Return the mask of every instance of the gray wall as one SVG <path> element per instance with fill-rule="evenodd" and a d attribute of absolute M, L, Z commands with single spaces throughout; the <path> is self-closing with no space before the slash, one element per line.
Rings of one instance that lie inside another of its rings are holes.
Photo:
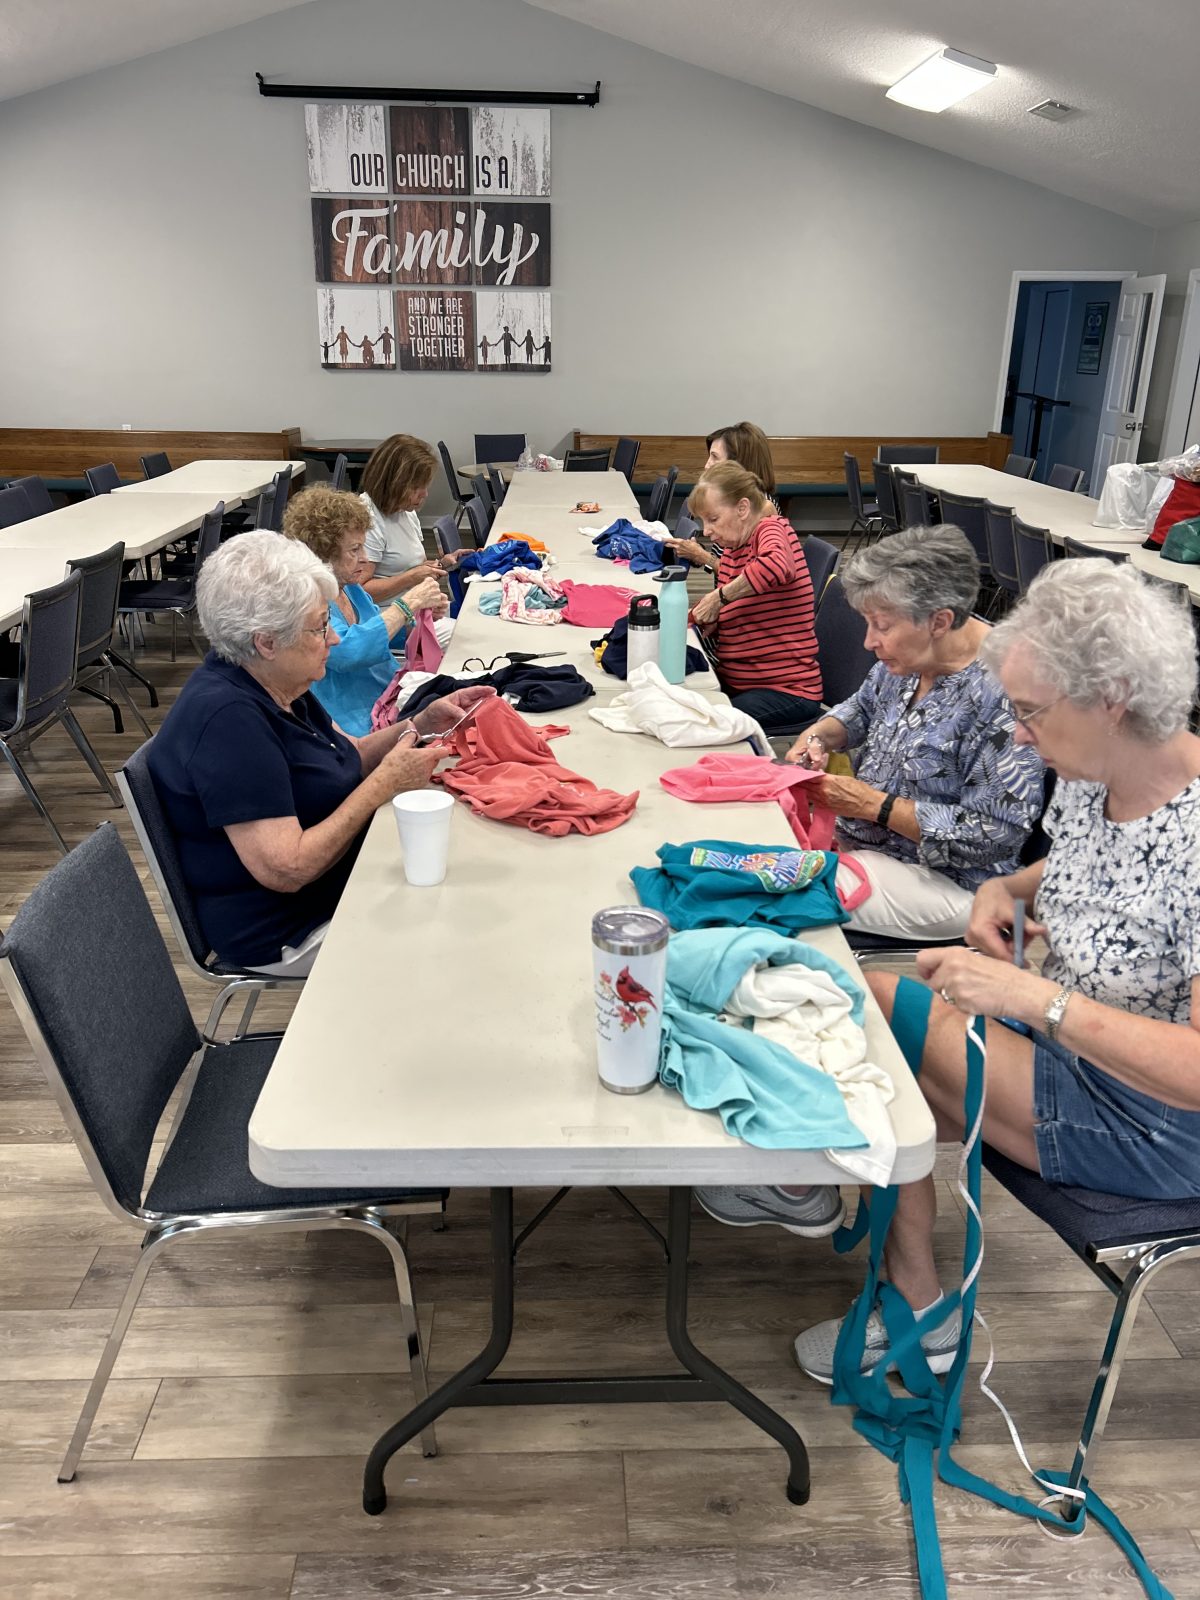
<path fill-rule="evenodd" d="M 983 433 L 991 426 L 1011 270 L 1146 267 L 1154 238 L 1149 230 L 1099 210 L 702 71 L 511 0 L 318 0 L 314 4 L 0 105 L 0 210 L 7 238 L 0 269 L 0 424 L 260 428 L 299 424 L 308 436 L 378 436 L 401 428 L 463 448 L 474 428 L 524 427 L 536 447 L 552 446 L 571 428 L 694 434 L 747 414 L 773 434 Z M 319 370 L 302 103 L 259 99 L 252 72 L 298 81 L 579 88 L 604 79 L 601 108 L 556 110 L 553 120 L 554 363 L 550 376 L 339 374 Z"/>
<path fill-rule="evenodd" d="M 1156 357 L 1148 397 L 1144 431 L 1138 459 L 1144 461 L 1156 460 L 1165 419 L 1176 353 L 1181 331 L 1181 323 L 1189 273 L 1200 266 L 1200 221 L 1159 232 L 1156 239 L 1152 267 L 1145 270 L 1168 274 Z"/>

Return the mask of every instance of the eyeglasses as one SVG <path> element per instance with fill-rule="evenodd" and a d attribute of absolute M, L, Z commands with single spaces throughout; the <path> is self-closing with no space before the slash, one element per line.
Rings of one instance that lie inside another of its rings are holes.
<path fill-rule="evenodd" d="M 1060 695 L 1038 707 L 1022 712 L 1014 704 L 1013 709 L 1015 722 L 1028 730 L 1033 721 L 1062 700 L 1065 697 Z"/>
<path fill-rule="evenodd" d="M 331 628 L 332 624 L 328 621 L 317 627 L 302 628 L 300 631 L 302 635 L 306 634 L 315 636 L 323 639 Z"/>

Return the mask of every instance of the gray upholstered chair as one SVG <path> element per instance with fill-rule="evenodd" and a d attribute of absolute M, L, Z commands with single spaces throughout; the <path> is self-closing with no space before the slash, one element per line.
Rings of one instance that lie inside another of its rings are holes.
<path fill-rule="evenodd" d="M 1036 459 L 1010 453 L 1007 457 L 1002 470 L 1006 473 L 1027 479 L 1031 478 L 1036 466 Z"/>
<path fill-rule="evenodd" d="M 1014 514 L 1013 521 L 1014 551 L 1020 589 L 1023 594 L 1038 573 L 1053 557 L 1053 544 L 1048 530 L 1028 524 Z"/>
<path fill-rule="evenodd" d="M 872 462 L 872 470 L 878 516 L 883 534 L 898 531 L 901 521 L 896 495 L 896 490 L 890 466 L 877 459 Z"/>
<path fill-rule="evenodd" d="M 488 507 L 479 495 L 474 495 L 466 504 L 467 517 L 476 548 L 482 548 L 486 545 L 490 531 L 491 521 Z"/>
<path fill-rule="evenodd" d="M 612 470 L 621 472 L 630 484 L 640 450 L 640 440 L 624 437 L 620 437 L 617 441 L 612 458 Z"/>
<path fill-rule="evenodd" d="M 1063 463 L 1054 463 L 1047 478 L 1048 486 L 1071 492 L 1078 492 L 1084 477 L 1083 469 Z"/>
<path fill-rule="evenodd" d="M 329 485 L 333 490 L 338 491 L 345 490 L 348 471 L 348 457 L 340 452 L 336 455 L 330 475 Z"/>
<path fill-rule="evenodd" d="M 820 605 L 822 595 L 838 563 L 840 552 L 837 547 L 813 535 L 809 535 L 802 542 L 802 548 L 809 571 L 815 608 Z"/>
<path fill-rule="evenodd" d="M 177 653 L 177 623 L 181 617 L 186 623 L 194 650 L 201 655 L 193 624 L 196 607 L 196 585 L 203 564 L 219 545 L 222 536 L 223 502 L 218 502 L 214 509 L 203 518 L 191 571 L 182 576 L 124 581 L 120 588 L 118 608 L 121 615 L 167 612 L 171 618 L 171 661 L 175 662 Z"/>
<path fill-rule="evenodd" d="M 24 488 L 14 483 L 0 489 L 0 529 L 6 529 L 33 520 L 36 514 L 32 503 Z"/>
<path fill-rule="evenodd" d="M 857 457 L 849 452 L 843 452 L 844 476 L 851 513 L 851 522 L 847 533 L 853 545 L 857 545 L 863 538 L 870 540 L 883 532 L 883 523 L 877 503 L 865 501 L 863 494 L 860 469 Z"/>
<path fill-rule="evenodd" d="M 996 585 L 998 598 L 1004 603 L 1018 596 L 1021 590 L 1016 561 L 1014 515 L 1012 508 L 1002 507 L 988 501 L 984 508 L 988 553 L 988 564 Z"/>
<path fill-rule="evenodd" d="M 132 699 L 121 678 L 118 667 L 133 672 L 128 662 L 113 652 L 112 644 L 117 622 L 117 609 L 125 545 L 119 541 L 108 549 L 89 557 L 71 560 L 68 570 L 82 574 L 79 635 L 76 660 L 76 689 L 107 703 L 113 715 L 115 732 L 122 733 L 124 728 L 120 705 L 111 697 L 110 690 L 115 692 L 137 721 L 146 737 L 150 737 L 151 729 Z"/>
<path fill-rule="evenodd" d="M 474 438 L 475 464 L 481 464 L 491 461 L 507 464 L 516 462 L 527 447 L 527 439 L 525 434 L 482 434 L 475 433 Z"/>
<path fill-rule="evenodd" d="M 939 459 L 939 446 L 930 444 L 897 443 L 878 445 L 875 460 L 887 465 L 909 462 L 920 463 L 936 463 Z"/>
<path fill-rule="evenodd" d="M 672 466 L 665 475 L 658 477 L 653 483 L 647 503 L 646 521 L 667 521 L 679 470 L 677 466 Z"/>
<path fill-rule="evenodd" d="M 1124 564 L 1128 559 L 1128 551 L 1094 546 L 1067 536 L 1063 540 L 1064 555 L 1068 558 L 1103 558 L 1116 565 Z"/>
<path fill-rule="evenodd" d="M 113 463 L 105 463 L 86 469 L 84 475 L 92 496 L 106 495 L 121 486 L 120 474 Z"/>
<path fill-rule="evenodd" d="M 248 1168 L 248 1122 L 281 1038 L 267 1034 L 216 1045 L 199 1035 L 138 877 L 114 826 L 106 823 L 60 862 L 26 900 L 0 945 L 0 977 L 92 1178 L 109 1211 L 142 1232 L 141 1248 L 59 1473 L 59 1482 L 72 1481 L 150 1266 L 176 1238 L 227 1232 L 345 1228 L 368 1234 L 388 1249 L 402 1310 L 397 1342 L 406 1345 L 413 1388 L 419 1402 L 428 1390 L 405 1251 L 385 1221 L 423 1213 L 441 1214 L 446 1191 L 409 1189 L 397 1192 L 274 1188 L 258 1180 Z M 145 1178 L 151 1147 L 168 1102 L 178 1088 L 180 1101 L 167 1148 L 147 1188 Z M 437 1453 L 432 1428 L 421 1435 L 426 1455 Z"/>
<path fill-rule="evenodd" d="M 609 470 L 611 453 L 606 447 L 597 449 L 577 450 L 567 449 L 564 459 L 564 472 L 596 472 Z"/>
<path fill-rule="evenodd" d="M 145 480 L 165 475 L 172 470 L 168 454 L 164 452 L 155 452 L 139 457 Z"/>
<path fill-rule="evenodd" d="M 35 474 L 11 480 L 8 487 L 23 490 L 33 509 L 33 513 L 35 517 L 51 512 L 56 509 L 49 490 L 43 478 Z"/>

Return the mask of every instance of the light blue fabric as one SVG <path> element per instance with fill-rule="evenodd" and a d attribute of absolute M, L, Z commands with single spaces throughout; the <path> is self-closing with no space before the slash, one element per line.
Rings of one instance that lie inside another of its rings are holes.
<path fill-rule="evenodd" d="M 526 609 L 564 609 L 568 603 L 565 596 L 557 597 L 551 596 L 535 585 L 525 585 L 525 601 Z M 500 585 L 479 585 L 475 586 L 478 597 L 478 609 L 481 614 L 494 616 L 499 614 L 502 598 L 502 591 Z"/>
<path fill-rule="evenodd" d="M 863 993 L 837 964 L 818 951 L 766 929 L 706 929 L 672 935 L 668 948 L 660 1077 L 664 1084 L 677 1090 L 692 1108 L 718 1111 L 726 1131 L 750 1144 L 769 1149 L 859 1149 L 869 1142 L 849 1118 L 836 1081 L 771 1040 L 759 1037 L 749 1028 L 718 1021 L 716 1017 L 748 970 L 759 965 L 801 965 L 830 974 L 852 1000 L 854 1020 L 861 1025 L 864 1015 Z"/>
<path fill-rule="evenodd" d="M 336 603 L 329 606 L 329 620 L 340 642 L 329 651 L 325 676 L 314 683 L 311 691 L 342 731 L 357 737 L 370 733 L 371 709 L 402 665 L 391 655 L 391 639 L 378 606 L 362 586 L 348 584 L 344 591 L 360 619 L 354 626 L 348 623 Z M 404 630 L 397 631 L 396 642 L 403 641 Z"/>

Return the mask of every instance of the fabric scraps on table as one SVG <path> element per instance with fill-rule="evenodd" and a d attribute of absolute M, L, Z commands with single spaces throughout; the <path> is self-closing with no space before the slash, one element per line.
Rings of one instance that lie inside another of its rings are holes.
<path fill-rule="evenodd" d="M 821 851 L 782 850 L 749 852 L 741 851 L 733 852 L 697 847 L 691 853 L 691 864 L 750 873 L 770 892 L 783 893 L 807 886 L 825 867 L 825 854 Z"/>
<path fill-rule="evenodd" d="M 792 847 L 706 839 L 677 844 L 665 844 L 657 850 L 658 868 L 634 867 L 630 874 L 641 903 L 662 912 L 675 930 L 720 927 L 760 926 L 792 937 L 808 927 L 845 922 L 849 917 L 836 896 L 835 879 L 839 859 L 834 852 L 817 852 L 824 860 L 805 883 L 785 894 L 766 889 L 750 871 L 714 865 L 707 857 L 699 863 L 693 859 L 696 851 L 715 852 L 732 856 L 785 853 Z"/>
<path fill-rule="evenodd" d="M 515 532 L 501 535 L 499 539 L 495 541 L 497 545 L 513 542 L 523 542 L 527 548 L 535 552 L 543 554 L 548 553 L 548 546 L 543 542 L 532 536 Z"/>
<path fill-rule="evenodd" d="M 592 642 L 595 659 L 605 672 L 623 679 L 627 677 L 627 652 L 628 614 L 619 617 L 605 636 Z M 685 675 L 708 670 L 708 661 L 702 650 L 689 645 L 686 652 Z"/>
<path fill-rule="evenodd" d="M 626 618 L 631 600 L 637 597 L 638 591 L 610 585 L 581 584 L 565 578 L 559 581 L 559 588 L 566 597 L 566 607 L 562 620 L 577 626 L 607 628 L 619 618 Z"/>
<path fill-rule="evenodd" d="M 832 847 L 836 815 L 815 802 L 812 791 L 824 774 L 796 765 L 784 765 L 760 756 L 736 752 L 712 752 L 689 766 L 672 769 L 659 776 L 662 787 L 678 798 L 697 803 L 760 802 L 778 801 L 798 841 L 804 846 L 823 850 Z"/>
<path fill-rule="evenodd" d="M 480 574 L 486 576 L 505 573 L 516 567 L 538 570 L 543 566 L 541 557 L 532 550 L 527 542 L 522 539 L 513 539 L 468 552 L 458 563 L 455 571 L 464 578 L 471 574 Z"/>
<path fill-rule="evenodd" d="M 608 560 L 628 562 L 631 571 L 635 573 L 657 572 L 668 562 L 663 541 L 640 531 L 627 518 L 621 518 L 592 539 L 597 555 Z"/>
<path fill-rule="evenodd" d="M 729 744 L 751 739 L 765 749 L 770 747 L 757 721 L 728 704 L 715 704 L 699 693 L 668 683 L 657 664 L 648 661 L 628 675 L 628 692 L 616 696 L 607 708 L 592 708 L 588 715 L 616 732 L 649 734 L 670 747 Z"/>
<path fill-rule="evenodd" d="M 566 604 L 565 598 L 553 595 L 542 587 L 528 584 L 524 598 L 524 606 L 530 610 L 541 609 L 562 611 Z M 501 584 L 516 574 L 506 574 L 499 584 L 487 584 L 479 590 L 478 608 L 481 615 L 500 616 L 504 594 Z"/>
<path fill-rule="evenodd" d="M 456 729 L 451 744 L 460 761 L 436 776 L 448 791 L 465 800 L 476 814 L 557 838 L 573 832 L 589 835 L 610 831 L 630 818 L 638 800 L 637 792 L 625 795 L 599 788 L 589 780 L 557 764 L 546 740 L 570 733 L 568 728 L 550 725 L 537 730 L 527 723 L 499 696 L 482 704 L 472 724 Z"/>
<path fill-rule="evenodd" d="M 513 697 L 519 712 L 545 712 L 567 708 L 595 695 L 594 687 L 570 665 L 544 667 L 531 663 L 509 665 L 489 673 L 460 677 L 444 674 L 425 682 L 411 695 L 404 707 L 404 716 L 413 716 L 434 700 L 461 688 L 482 685 L 494 687 L 499 695 Z"/>
<path fill-rule="evenodd" d="M 500 575 L 498 585 L 484 579 L 479 594 L 479 608 L 482 614 L 498 615 L 505 620 L 534 625 L 551 625 L 561 622 L 563 609 L 567 602 L 558 583 L 537 571 L 519 567 Z"/>

